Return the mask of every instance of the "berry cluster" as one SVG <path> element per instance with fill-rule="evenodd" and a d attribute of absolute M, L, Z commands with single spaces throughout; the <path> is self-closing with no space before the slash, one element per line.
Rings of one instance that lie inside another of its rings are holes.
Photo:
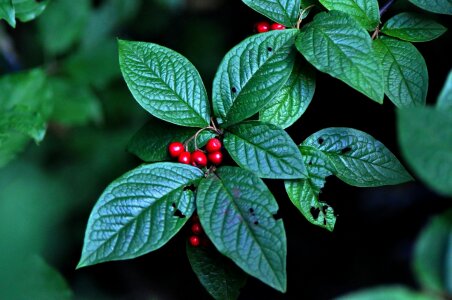
<path fill-rule="evenodd" d="M 174 142 L 170 143 L 168 150 L 171 157 L 177 158 L 180 163 L 187 164 L 191 164 L 194 166 L 201 168 L 207 166 L 208 162 L 214 165 L 220 165 L 223 159 L 223 155 L 221 151 L 222 145 L 221 141 L 216 138 L 211 138 L 207 143 L 205 147 L 207 154 L 203 151 L 198 149 L 191 153 L 185 149 L 183 144 L 180 142 Z"/>
<path fill-rule="evenodd" d="M 191 227 L 191 231 L 192 235 L 190 236 L 188 240 L 191 246 L 196 247 L 200 246 L 202 243 L 203 247 L 208 245 L 208 240 L 206 236 L 205 237 L 204 232 L 199 221 L 199 217 L 196 215 L 194 215 L 192 220 L 193 220 L 192 226 Z"/>
<path fill-rule="evenodd" d="M 261 21 L 256 24 L 255 27 L 256 32 L 261 33 L 270 31 L 275 30 L 282 30 L 286 28 L 284 25 L 278 23 L 274 23 L 270 25 L 269 23 L 265 21 Z"/>

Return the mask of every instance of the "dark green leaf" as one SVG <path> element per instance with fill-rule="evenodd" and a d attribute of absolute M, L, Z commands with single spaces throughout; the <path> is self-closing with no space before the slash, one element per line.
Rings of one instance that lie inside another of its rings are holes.
<path fill-rule="evenodd" d="M 287 249 L 285 232 L 282 220 L 275 220 L 274 215 L 278 209 L 278 204 L 262 180 L 250 172 L 236 167 L 223 167 L 218 169 L 216 174 L 212 174 L 200 183 L 197 196 L 197 208 L 201 223 L 207 235 L 220 252 L 233 260 L 244 271 L 281 292 L 286 292 L 286 255 Z"/>
<path fill-rule="evenodd" d="M 149 165 L 143 165 L 125 174 L 110 184 L 101 196 L 91 213 L 86 230 L 82 256 L 79 263 L 78 268 L 107 261 L 129 259 L 148 253 L 161 247 L 181 229 L 193 212 L 195 207 L 193 192 L 186 187 L 197 183 L 204 175 L 200 169 L 187 165 L 175 163 L 158 163 Z"/>
<path fill-rule="evenodd" d="M 430 296 L 419 293 L 409 289 L 409 288 L 403 286 L 391 285 L 386 285 L 388 286 L 383 286 L 366 289 L 355 292 L 353 292 L 335 299 L 338 300 L 396 300 L 438 300 L 438 298 L 434 296 Z"/>
<path fill-rule="evenodd" d="M 422 231 L 417 241 L 415 246 L 413 267 L 418 281 L 425 290 L 432 291 L 439 293 L 452 293 L 452 283 L 450 280 L 452 277 L 452 269 L 450 268 L 452 261 L 452 210 L 445 213 L 434 218 Z"/>
<path fill-rule="evenodd" d="M 288 27 L 294 27 L 296 24 L 300 13 L 300 9 L 301 1 L 299 0 L 241 0 L 248 6 L 272 20 L 276 22 L 284 25 Z"/>
<path fill-rule="evenodd" d="M 82 35 L 88 19 L 91 6 L 90 0 L 80 0 L 76 2 L 69 0 L 60 0 L 56 1 L 51 1 L 40 19 L 38 19 L 38 27 L 42 45 L 47 52 L 51 55 L 57 55 L 69 50 L 78 42 Z"/>
<path fill-rule="evenodd" d="M 449 110 L 441 110 L 428 107 L 413 108 L 398 110 L 398 134 L 400 147 L 403 155 L 409 165 L 420 179 L 431 188 L 440 194 L 452 196 L 452 116 Z"/>
<path fill-rule="evenodd" d="M 372 42 L 368 32 L 359 25 L 353 18 L 346 14 L 336 11 L 331 11 L 317 14 L 312 22 L 304 26 L 296 41 L 297 48 L 311 64 L 313 64 L 317 69 L 343 81 L 355 89 L 361 92 L 373 100 L 382 103 L 384 95 L 383 73 L 372 46 Z"/>
<path fill-rule="evenodd" d="M 419 7 L 427 11 L 428 11 L 440 14 L 445 14 L 452 15 L 452 1 L 450 0 L 409 0 L 410 2 Z"/>
<path fill-rule="evenodd" d="M 49 83 L 53 93 L 54 105 L 53 112 L 51 116 L 51 120 L 63 125 L 76 126 L 84 125 L 91 121 L 99 123 L 102 119 L 102 111 L 99 100 L 93 92 L 86 86 L 77 84 L 72 81 L 59 78 L 52 78 Z"/>
<path fill-rule="evenodd" d="M 320 151 L 311 147 L 300 146 L 300 151 L 302 152 L 304 162 L 307 167 L 308 175 L 309 175 L 307 179 L 297 180 L 285 180 L 285 187 L 289 197 L 292 202 L 300 211 L 305 217 L 311 223 L 333 232 L 336 220 L 333 208 L 325 202 L 319 200 L 319 195 L 326 182 L 326 177 L 332 175 L 334 168 L 327 157 Z"/>
<path fill-rule="evenodd" d="M 4 20 L 8 22 L 10 26 L 14 27 L 16 26 L 15 13 L 14 7 L 12 3 L 12 0 L 0 0 L 0 20 L 4 19 Z"/>
<path fill-rule="evenodd" d="M 228 52 L 219 67 L 213 83 L 213 107 L 216 116 L 221 118 L 225 126 L 239 122 L 257 113 L 269 102 L 282 87 L 289 77 L 293 67 L 295 54 L 293 46 L 297 30 L 281 30 L 255 35 L 245 40 Z"/>
<path fill-rule="evenodd" d="M 42 14 L 48 4 L 49 1 L 25 0 L 12 0 L 12 2 L 14 6 L 16 18 L 23 22 L 27 22 L 32 20 Z"/>
<path fill-rule="evenodd" d="M 380 21 L 379 6 L 377 0 L 320 0 L 320 3 L 324 6 L 329 10 L 335 10 L 343 12 L 349 15 L 355 19 L 361 26 L 370 31 L 375 29 L 378 25 Z"/>
<path fill-rule="evenodd" d="M 193 128 L 183 127 L 175 125 L 152 118 L 149 122 L 140 129 L 132 138 L 127 147 L 128 151 L 139 157 L 141 159 L 146 162 L 153 162 L 169 160 L 171 159 L 168 153 L 168 145 L 172 142 L 178 141 L 183 143 L 196 134 L 197 129 Z M 204 130 L 199 135 L 197 139 L 197 144 L 198 148 L 204 146 L 210 138 L 215 136 L 212 132 Z M 194 139 L 188 144 L 190 152 L 194 150 Z"/>
<path fill-rule="evenodd" d="M 273 124 L 283 128 L 287 128 L 297 121 L 306 110 L 310 103 L 314 95 L 315 87 L 315 73 L 308 65 L 298 62 L 295 65 L 291 75 L 288 80 L 275 97 L 260 113 L 259 117 L 261 121 Z"/>
<path fill-rule="evenodd" d="M 211 246 L 203 247 L 205 246 L 195 247 L 187 244 L 187 255 L 193 270 L 202 284 L 213 298 L 217 300 L 234 300 L 238 298 L 240 293 L 240 289 L 245 285 L 247 277 L 245 273 L 240 269 L 231 261 L 219 253 Z"/>
<path fill-rule="evenodd" d="M 422 15 L 413 13 L 400 13 L 387 21 L 381 30 L 384 33 L 388 35 L 412 42 L 423 42 L 435 39 L 442 35 L 447 29 L 440 24 Z"/>
<path fill-rule="evenodd" d="M 312 135 L 305 140 L 302 145 L 313 147 L 323 152 L 329 159 L 334 166 L 336 176 L 348 184 L 360 187 L 372 187 L 384 185 L 394 185 L 413 180 L 398 160 L 382 143 L 376 140 L 371 136 L 359 130 L 348 128 L 326 128 Z"/>
<path fill-rule="evenodd" d="M 440 109 L 452 109 L 452 70 L 449 74 L 445 84 L 439 96 L 437 103 L 437 107 Z"/>
<path fill-rule="evenodd" d="M 267 124 L 257 121 L 248 121 L 236 125 L 229 128 L 225 134 L 223 143 L 228 152 L 238 165 L 253 172 L 258 176 L 264 178 L 291 179 L 305 178 L 307 174 L 301 155 L 297 147 L 288 134 L 283 130 L 276 126 L 271 124 Z"/>
<path fill-rule="evenodd" d="M 174 51 L 158 45 L 150 43 L 119 40 L 119 59 L 122 73 L 129 88 L 138 103 L 149 112 L 160 119 L 182 126 L 201 127 L 207 126 L 210 122 L 208 97 L 200 76 L 196 69 L 185 57 Z"/>
<path fill-rule="evenodd" d="M 383 69 L 385 85 L 385 93 L 392 102 L 398 107 L 404 107 L 421 106 L 425 105 L 428 87 L 428 75 L 427 66 L 424 59 L 418 50 L 411 43 L 405 42 L 388 37 L 382 37 L 374 41 L 374 47 Z"/>

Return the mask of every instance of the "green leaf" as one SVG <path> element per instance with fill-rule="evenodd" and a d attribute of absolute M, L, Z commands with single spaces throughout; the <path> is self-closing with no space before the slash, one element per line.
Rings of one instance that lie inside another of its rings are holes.
<path fill-rule="evenodd" d="M 107 261 L 129 259 L 148 253 L 161 247 L 180 230 L 194 211 L 194 193 L 186 187 L 197 183 L 204 175 L 200 169 L 187 165 L 175 163 L 157 163 L 149 165 L 143 165 L 125 174 L 110 184 L 101 196 L 92 211 L 87 226 L 81 259 L 77 267 L 78 268 Z"/>
<path fill-rule="evenodd" d="M 452 277 L 452 270 L 449 268 L 452 261 L 452 211 L 450 210 L 445 213 L 434 218 L 431 221 L 422 231 L 415 245 L 414 253 L 413 268 L 418 281 L 425 290 L 441 293 L 452 293 L 452 283 L 450 280 Z"/>
<path fill-rule="evenodd" d="M 384 33 L 388 35 L 412 42 L 421 42 L 430 41 L 437 38 L 446 32 L 447 28 L 436 22 L 422 15 L 413 13 L 400 13 L 387 21 L 381 30 Z"/>
<path fill-rule="evenodd" d="M 298 62 L 295 65 L 291 75 L 288 80 L 275 97 L 264 109 L 260 111 L 259 119 L 264 122 L 273 124 L 283 128 L 287 128 L 297 121 L 303 114 L 309 105 L 314 95 L 315 87 L 315 73 L 308 65 Z"/>
<path fill-rule="evenodd" d="M 241 268 L 246 272 L 272 287 L 282 292 L 286 291 L 286 256 L 287 250 L 285 230 L 282 220 L 275 220 L 274 215 L 278 209 L 278 204 L 262 180 L 250 172 L 236 167 L 222 167 L 199 184 L 197 195 L 197 207 L 200 221 L 206 233 L 215 246 L 221 253 L 230 258 Z"/>
<path fill-rule="evenodd" d="M 246 274 L 231 261 L 219 253 L 212 247 L 206 247 L 202 246 L 198 247 L 193 247 L 187 243 L 186 249 L 188 258 L 192 268 L 201 283 L 215 300 L 234 300 L 238 298 L 240 293 L 240 289 L 245 285 L 247 278 Z"/>
<path fill-rule="evenodd" d="M 51 1 L 41 18 L 38 19 L 38 26 L 40 39 L 43 47 L 50 55 L 56 55 L 61 54 L 71 49 L 81 38 L 88 19 L 91 7 L 90 0 L 80 0 L 76 2 L 69 0 L 58 0 L 54 1 Z"/>
<path fill-rule="evenodd" d="M 308 175 L 308 179 L 296 180 L 285 180 L 285 188 L 288 195 L 293 204 L 298 208 L 308 221 L 315 225 L 319 226 L 333 232 L 336 220 L 333 208 L 325 202 L 319 200 L 319 195 L 326 182 L 326 178 L 334 173 L 334 167 L 326 156 L 320 151 L 311 147 L 300 146 L 300 150 L 303 156 L 304 163 L 307 167 Z"/>
<path fill-rule="evenodd" d="M 46 8 L 47 6 L 49 1 L 26 0 L 12 0 L 12 2 L 14 6 L 16 18 L 23 22 L 27 22 L 32 20 L 41 15 Z"/>
<path fill-rule="evenodd" d="M 291 138 L 283 129 L 271 124 L 267 124 L 257 121 L 250 121 L 241 123 L 229 128 L 225 133 L 223 143 L 225 148 L 237 164 L 242 168 L 250 170 L 258 176 L 262 178 L 291 179 L 305 178 L 307 174 L 301 155 L 297 147 Z"/>
<path fill-rule="evenodd" d="M 248 6 L 272 20 L 276 22 L 284 25 L 288 27 L 294 27 L 297 23 L 300 12 L 301 0 L 241 0 Z"/>
<path fill-rule="evenodd" d="M 409 0 L 411 3 L 427 11 L 428 11 L 440 14 L 445 14 L 452 15 L 452 1 L 450 0 Z"/>
<path fill-rule="evenodd" d="M 442 109 L 452 109 L 452 71 L 450 71 L 448 77 L 444 86 L 439 96 L 437 103 L 437 108 Z"/>
<path fill-rule="evenodd" d="M 196 69 L 186 58 L 174 51 L 156 44 L 119 40 L 119 60 L 122 73 L 127 84 L 134 97 L 143 108 L 158 118 L 181 126 L 198 127 L 203 127 L 208 125 L 210 121 L 208 97 L 200 76 Z"/>
<path fill-rule="evenodd" d="M 15 10 L 11 0 L 0 0 L 0 20 L 4 19 L 6 21 L 14 28 L 16 25 L 15 14 Z"/>
<path fill-rule="evenodd" d="M 428 87 L 428 72 L 426 63 L 420 52 L 410 43 L 401 41 L 388 37 L 382 37 L 374 41 L 374 47 L 381 65 L 383 69 L 385 85 L 385 93 L 392 102 L 398 107 L 425 106 Z"/>
<path fill-rule="evenodd" d="M 353 18 L 346 14 L 336 11 L 331 11 L 317 14 L 312 22 L 303 27 L 296 41 L 296 47 L 310 63 L 314 65 L 317 69 L 343 81 L 350 86 L 359 91 L 378 103 L 382 103 L 384 95 L 383 73 L 372 46 L 372 42 L 368 32 L 359 25 Z"/>
<path fill-rule="evenodd" d="M 403 286 L 393 285 L 388 285 L 366 289 L 351 293 L 334 299 L 339 300 L 389 300 L 387 299 L 396 300 L 439 300 L 434 296 L 430 296 L 419 293 L 409 289 L 409 288 Z"/>
<path fill-rule="evenodd" d="M 324 0 L 320 0 L 320 3 L 329 10 L 335 10 L 343 12 L 349 15 L 355 19 L 361 26 L 370 31 L 375 29 L 378 25 L 380 21 L 379 6 L 377 0 Z"/>
<path fill-rule="evenodd" d="M 336 176 L 343 181 L 351 185 L 361 187 L 372 187 L 386 185 L 393 185 L 403 183 L 412 180 L 411 176 L 407 172 L 398 160 L 383 144 L 364 132 L 350 128 L 326 128 L 312 135 L 305 140 L 302 145 L 313 147 L 323 152 L 328 158 L 334 166 Z"/>
<path fill-rule="evenodd" d="M 448 196 L 452 196 L 452 141 L 452 116 L 449 110 L 441 110 L 429 107 L 415 107 L 417 108 L 402 109 L 397 111 L 398 134 L 401 151 L 408 164 L 419 178 L 428 186 L 440 194 Z"/>
<path fill-rule="evenodd" d="M 127 147 L 127 150 L 146 162 L 153 162 L 169 160 L 171 159 L 168 153 L 168 145 L 172 142 L 178 141 L 183 143 L 188 139 L 196 134 L 197 129 L 193 128 L 183 127 L 160 121 L 159 119 L 153 118 L 148 122 L 132 137 Z M 209 139 L 215 136 L 212 132 L 204 130 L 199 135 L 197 139 L 197 146 L 199 148 L 205 145 Z M 189 151 L 194 151 L 194 140 L 188 144 Z"/>
<path fill-rule="evenodd" d="M 99 99 L 95 95 L 88 86 L 80 85 L 72 81 L 61 78 L 52 78 L 49 83 L 53 93 L 54 107 L 51 117 L 52 120 L 60 124 L 70 126 L 79 126 L 84 125 L 91 121 L 99 123 L 102 119 L 102 110 Z"/>
<path fill-rule="evenodd" d="M 253 115 L 259 111 L 272 100 L 288 79 L 293 68 L 295 54 L 293 46 L 297 30 L 289 30 L 275 31 L 251 36 L 229 51 L 220 65 L 215 77 L 213 85 L 213 108 L 216 116 L 221 118 L 225 126 L 239 122 Z"/>

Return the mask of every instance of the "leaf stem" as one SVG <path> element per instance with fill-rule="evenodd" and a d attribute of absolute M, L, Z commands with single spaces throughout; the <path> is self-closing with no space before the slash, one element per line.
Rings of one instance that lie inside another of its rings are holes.
<path fill-rule="evenodd" d="M 394 4 L 395 0 L 388 0 L 384 6 L 380 9 L 379 14 L 380 12 L 380 17 Z"/>

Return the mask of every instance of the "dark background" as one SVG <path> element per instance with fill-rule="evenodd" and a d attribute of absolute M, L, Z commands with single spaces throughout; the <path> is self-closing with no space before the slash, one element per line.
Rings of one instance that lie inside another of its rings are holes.
<path fill-rule="evenodd" d="M 124 150 L 128 140 L 146 121 L 147 115 L 132 98 L 121 77 L 117 76 L 106 88 L 95 90 L 101 100 L 105 116 L 102 124 L 60 131 L 51 127 L 47 137 L 39 147 L 33 145 L 13 163 L 0 171 L 0 179 L 13 175 L 27 182 L 39 179 L 38 189 L 44 189 L 45 204 L 39 204 L 40 209 L 48 210 L 47 206 L 58 207 L 41 236 L 39 251 L 47 262 L 59 270 L 69 283 L 76 299 L 210 299 L 190 268 L 185 252 L 185 242 L 189 231 L 185 228 L 160 250 L 132 260 L 105 263 L 75 270 L 81 251 L 84 232 L 90 211 L 105 186 L 126 171 L 142 163 Z M 338 216 L 335 231 L 331 233 L 308 223 L 288 199 L 282 181 L 265 180 L 278 201 L 287 233 L 288 249 L 288 291 L 283 295 L 250 277 L 239 299 L 329 299 L 354 290 L 386 284 L 402 284 L 418 289 L 411 268 L 413 245 L 421 229 L 431 217 L 451 207 L 450 199 L 442 198 L 418 181 L 401 185 L 376 188 L 355 188 L 330 177 L 320 197 L 332 205 Z M 253 33 L 253 23 L 265 19 L 238 1 L 194 0 L 190 1 L 144 1 L 136 15 L 119 26 L 111 39 L 116 37 L 157 43 L 175 50 L 187 57 L 199 70 L 209 92 L 217 66 L 228 50 Z M 287 130 L 297 144 L 318 130 L 328 127 L 352 127 L 366 132 L 382 142 L 403 162 L 397 143 L 394 105 L 386 98 L 384 105 L 379 105 L 330 76 L 317 72 L 317 89 L 312 103 L 300 120 Z M 435 102 L 451 66 L 451 34 L 448 32 L 433 42 L 415 44 L 428 64 L 430 80 L 428 103 Z M 26 69 L 47 63 L 38 42 L 35 44 L 36 25 L 32 22 L 7 30 L 15 43 L 20 59 L 20 68 Z M 401 10 L 416 11 L 415 7 L 398 0 L 396 5 L 383 17 L 384 21 Z M 56 196 L 54 192 L 45 192 L 49 187 L 48 183 L 59 186 L 64 197 Z M 446 16 L 432 16 L 445 26 L 449 20 Z M 11 68 L 5 61 L 1 61 L 2 73 L 10 72 Z M 93 8 L 101 5 L 104 1 L 94 1 Z M 63 61 L 69 53 L 54 58 Z"/>

